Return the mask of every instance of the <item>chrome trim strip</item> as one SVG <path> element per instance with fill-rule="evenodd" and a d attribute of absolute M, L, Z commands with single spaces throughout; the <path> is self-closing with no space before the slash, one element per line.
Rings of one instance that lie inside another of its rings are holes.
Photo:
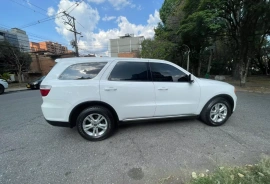
<path fill-rule="evenodd" d="M 183 117 L 187 117 L 198 116 L 195 114 L 183 114 L 185 115 L 180 115 L 164 116 L 157 116 L 149 117 L 133 118 L 128 118 L 123 120 L 121 120 L 125 122 L 130 121 L 134 121 L 145 120 L 160 119 L 172 118 Z"/>

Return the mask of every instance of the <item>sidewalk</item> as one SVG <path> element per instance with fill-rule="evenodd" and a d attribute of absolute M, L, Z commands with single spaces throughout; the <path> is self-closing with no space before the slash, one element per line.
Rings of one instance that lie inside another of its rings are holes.
<path fill-rule="evenodd" d="M 256 93 L 262 93 L 269 94 L 270 92 L 270 77 L 268 76 L 251 76 L 247 78 L 246 86 L 244 87 L 240 87 L 240 81 L 236 80 L 233 80 L 232 77 L 228 76 L 225 77 L 227 78 L 223 81 L 229 83 L 234 86 L 235 86 L 236 91 L 240 91 Z"/>
<path fill-rule="evenodd" d="M 5 93 L 13 92 L 18 91 L 23 91 L 28 89 L 25 87 L 18 87 L 16 88 L 9 88 L 5 90 Z"/>
<path fill-rule="evenodd" d="M 13 83 L 9 84 L 8 90 L 7 88 L 5 91 L 5 93 L 14 92 L 18 91 L 22 91 L 27 90 L 26 85 L 28 83 Z"/>

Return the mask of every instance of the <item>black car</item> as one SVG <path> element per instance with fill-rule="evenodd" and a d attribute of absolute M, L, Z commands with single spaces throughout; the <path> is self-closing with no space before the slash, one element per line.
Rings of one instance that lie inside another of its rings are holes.
<path fill-rule="evenodd" d="M 39 89 L 40 87 L 41 82 L 42 82 L 45 77 L 45 76 L 42 77 L 34 81 L 27 84 L 26 87 L 30 89 Z"/>

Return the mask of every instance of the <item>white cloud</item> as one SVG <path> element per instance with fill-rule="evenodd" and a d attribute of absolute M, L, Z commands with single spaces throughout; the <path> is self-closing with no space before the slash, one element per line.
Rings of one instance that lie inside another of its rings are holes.
<path fill-rule="evenodd" d="M 97 9 L 92 8 L 88 3 L 82 2 L 79 6 L 74 9 L 70 14 L 75 17 L 78 22 L 84 26 L 82 27 L 76 23 L 76 28 L 78 32 L 82 32 L 83 37 L 79 40 L 78 44 L 80 53 L 90 53 L 101 54 L 105 55 L 108 51 L 108 43 L 109 39 L 117 38 L 126 34 L 134 34 L 134 36 L 143 36 L 146 38 L 152 38 L 154 35 L 154 29 L 160 21 L 159 12 L 155 10 L 154 14 L 150 14 L 146 24 L 140 24 L 138 25 L 130 22 L 126 17 L 122 16 L 117 18 L 113 16 L 109 16 L 105 15 L 102 19 L 103 21 L 108 20 L 116 19 L 117 27 L 107 30 L 97 29 L 96 27 L 100 19 L 100 17 Z M 64 24 L 62 18 L 65 17 L 60 17 L 55 20 L 57 32 L 61 35 L 68 41 L 74 40 L 74 34 L 67 30 L 71 27 Z M 70 7 L 76 1 L 68 0 L 61 0 L 58 6 L 57 14 L 58 13 Z"/>
<path fill-rule="evenodd" d="M 115 10 L 119 10 L 127 6 L 132 7 L 130 8 L 135 8 L 136 6 L 137 5 L 133 4 L 131 0 L 108 0 L 114 8 Z"/>
<path fill-rule="evenodd" d="M 104 21 L 110 21 L 114 19 L 116 19 L 116 17 L 114 16 L 109 16 L 109 18 L 106 14 L 102 19 Z"/>
<path fill-rule="evenodd" d="M 55 13 L 55 11 L 53 7 L 49 7 L 47 10 L 47 15 L 49 16 L 53 16 Z"/>
<path fill-rule="evenodd" d="M 88 0 L 88 2 L 90 2 L 98 4 L 105 2 L 105 0 Z"/>
<path fill-rule="evenodd" d="M 160 16 L 158 11 L 156 9 L 153 16 L 152 14 L 149 15 L 149 19 L 147 21 L 148 25 L 156 25 L 160 22 L 161 22 Z"/>
<path fill-rule="evenodd" d="M 90 5 L 82 1 L 79 6 L 77 6 L 71 13 L 70 11 L 70 15 L 76 18 L 76 28 L 78 32 L 85 32 L 85 31 L 89 32 L 93 32 L 100 18 L 99 14 L 97 10 L 98 9 L 93 9 Z M 66 21 L 67 20 L 64 16 L 55 19 L 55 22 L 57 26 L 56 29 L 58 33 L 62 35 L 68 40 L 72 40 L 73 38 L 73 33 L 67 30 L 71 28 L 69 25 L 63 23 L 63 17 Z M 61 0 L 58 6 L 58 10 L 57 13 L 59 13 L 67 9 L 77 2 L 75 1 L 65 0 Z M 78 21 L 82 26 L 83 24 L 83 27 L 78 24 Z"/>

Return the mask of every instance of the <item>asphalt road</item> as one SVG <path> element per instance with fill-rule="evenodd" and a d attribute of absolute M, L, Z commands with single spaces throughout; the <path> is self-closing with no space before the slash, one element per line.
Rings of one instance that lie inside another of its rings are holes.
<path fill-rule="evenodd" d="M 160 178 L 165 178 L 171 175 L 178 177 L 175 181 L 180 182 L 184 180 L 183 173 L 190 173 L 194 171 L 204 171 L 208 168 L 211 172 L 217 165 L 242 165 L 256 162 L 263 153 L 270 155 L 270 95 L 239 92 L 237 110 L 225 125 L 218 127 L 210 127 L 197 120 L 182 120 L 166 122 L 143 123 L 121 126 L 111 138 L 100 142 L 89 142 L 85 140 L 78 134 L 76 129 L 54 127 L 46 123 L 43 118 L 40 107 L 42 100 L 38 91 L 26 91 L 0 95 L 0 183 L 28 184 L 45 183 L 83 183 L 102 184 L 113 183 L 117 184 L 136 183 L 158 183 Z"/>

